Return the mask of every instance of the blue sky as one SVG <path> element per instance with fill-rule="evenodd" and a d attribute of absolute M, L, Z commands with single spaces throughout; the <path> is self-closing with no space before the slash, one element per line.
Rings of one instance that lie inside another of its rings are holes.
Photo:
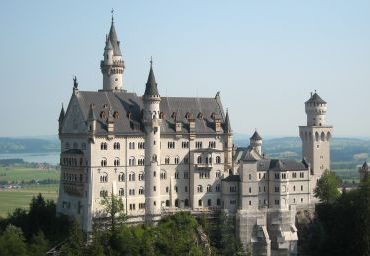
<path fill-rule="evenodd" d="M 62 101 L 66 106 L 72 93 L 72 75 L 77 74 L 80 90 L 99 90 L 102 86 L 102 78 L 98 64 L 102 57 L 105 35 L 109 30 L 111 8 L 115 9 L 116 27 L 125 61 L 124 87 L 128 90 L 143 94 L 149 67 L 149 58 L 153 56 L 155 73 L 161 96 L 189 96 L 212 97 L 220 90 L 224 107 L 229 109 L 232 125 L 235 132 L 251 134 L 256 127 L 263 136 L 294 136 L 298 134 L 298 125 L 305 125 L 304 101 L 308 99 L 309 93 L 315 89 L 329 103 L 328 122 L 335 125 L 335 136 L 370 136 L 370 1 L 332 1 L 326 0 L 308 1 L 119 1 L 1 1 L 0 6 L 0 81 L 1 91 L 0 98 L 1 116 L 0 136 L 28 136 L 57 134 L 57 121 Z"/>

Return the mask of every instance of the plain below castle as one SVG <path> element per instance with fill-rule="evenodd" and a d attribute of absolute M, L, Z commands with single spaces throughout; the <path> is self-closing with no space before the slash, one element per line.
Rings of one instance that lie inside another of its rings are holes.
<path fill-rule="evenodd" d="M 62 107 L 59 119 L 59 136 L 61 143 L 61 176 L 57 212 L 77 219 L 85 231 L 91 231 L 93 219 L 101 216 L 101 200 L 112 193 L 121 197 L 130 222 L 135 223 L 156 221 L 164 215 L 187 209 L 194 214 L 224 211 L 237 219 L 237 233 L 243 244 L 251 246 L 256 254 L 268 255 L 278 253 L 295 254 L 297 249 L 297 231 L 295 225 L 296 209 L 308 209 L 313 202 L 313 190 L 323 171 L 330 168 L 330 141 L 333 127 L 326 125 L 326 102 L 315 92 L 306 103 L 307 125 L 298 127 L 303 144 L 304 160 L 300 162 L 289 160 L 270 159 L 262 151 L 262 139 L 256 130 L 250 140 L 250 146 L 246 148 L 234 148 L 229 115 L 224 111 L 219 93 L 214 97 L 205 98 L 193 97 L 160 97 L 151 61 L 144 95 L 139 96 L 135 93 L 124 90 L 123 77 L 125 66 L 113 20 L 105 42 L 104 57 L 100 64 L 103 80 L 103 89 L 96 91 L 81 91 L 75 79 L 71 98 L 66 113 Z"/>

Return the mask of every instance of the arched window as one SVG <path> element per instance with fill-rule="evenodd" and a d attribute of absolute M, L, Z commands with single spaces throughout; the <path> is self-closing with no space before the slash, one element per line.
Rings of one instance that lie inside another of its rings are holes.
<path fill-rule="evenodd" d="M 317 132 L 315 132 L 315 140 L 318 141 L 319 141 L 319 133 Z"/>
<path fill-rule="evenodd" d="M 216 156 L 216 164 L 220 164 L 221 162 L 221 157 L 220 156 Z"/>
<path fill-rule="evenodd" d="M 141 187 L 139 189 L 139 195 L 143 195 L 144 193 L 144 189 L 145 188 Z"/>
<path fill-rule="evenodd" d="M 207 205 L 210 206 L 212 206 L 212 200 L 210 199 L 207 200 Z"/>
<path fill-rule="evenodd" d="M 221 205 L 221 201 L 218 197 L 217 201 L 217 205 L 220 206 Z"/>
<path fill-rule="evenodd" d="M 221 171 L 219 170 L 215 172 L 217 173 L 215 174 L 216 178 L 220 178 L 221 176 Z"/>
<path fill-rule="evenodd" d="M 202 163 L 202 158 L 203 157 L 199 156 L 197 158 L 197 163 L 200 164 Z"/>
<path fill-rule="evenodd" d="M 152 162 L 157 162 L 157 156 L 155 153 L 152 157 Z"/>
<path fill-rule="evenodd" d="M 185 199 L 184 204 L 185 207 L 188 207 L 189 205 L 189 200 L 187 199 Z"/>
<path fill-rule="evenodd" d="M 114 144 L 114 148 L 115 150 L 119 150 L 120 148 L 120 143 L 119 142 L 115 142 Z"/>
<path fill-rule="evenodd" d="M 171 157 L 167 156 L 165 158 L 165 164 L 170 164 L 170 158 Z"/>
<path fill-rule="evenodd" d="M 166 200 L 166 207 L 169 207 L 170 205 L 170 201 L 168 200 Z"/>
<path fill-rule="evenodd" d="M 212 192 L 212 186 L 211 185 L 207 185 L 207 192 Z"/>
<path fill-rule="evenodd" d="M 322 132 L 321 135 L 321 141 L 325 141 L 325 137 L 326 137 L 324 132 Z"/>
<path fill-rule="evenodd" d="M 176 156 L 175 159 L 175 164 L 179 164 L 179 160 L 180 160 L 179 156 Z"/>
<path fill-rule="evenodd" d="M 328 141 L 330 141 L 331 137 L 331 133 L 329 132 L 327 132 L 326 139 Z"/>
<path fill-rule="evenodd" d="M 119 196 L 124 196 L 124 190 L 125 189 L 121 188 L 119 190 Z"/>
<path fill-rule="evenodd" d="M 202 185 L 198 185 L 197 190 L 198 193 L 202 193 L 203 192 L 203 188 Z"/>
<path fill-rule="evenodd" d="M 101 144 L 101 150 L 107 150 L 107 143 L 103 142 Z"/>
<path fill-rule="evenodd" d="M 139 180 L 140 181 L 144 180 L 144 173 L 142 172 L 141 174 L 140 172 L 138 178 Z"/>
<path fill-rule="evenodd" d="M 114 161 L 114 166 L 119 166 L 120 165 L 120 161 L 119 158 L 116 158 Z"/>
<path fill-rule="evenodd" d="M 165 170 L 161 170 L 160 177 L 160 179 L 166 179 L 167 178 L 166 171 Z"/>
<path fill-rule="evenodd" d="M 135 164 L 135 156 L 134 158 L 133 156 L 129 158 L 129 166 L 134 166 Z"/>
<path fill-rule="evenodd" d="M 179 207 L 179 200 L 177 198 L 175 201 L 175 207 Z"/>
<path fill-rule="evenodd" d="M 101 161 L 101 166 L 103 167 L 107 166 L 107 162 L 106 158 L 103 158 Z"/>
<path fill-rule="evenodd" d="M 119 173 L 118 177 L 118 181 L 121 182 L 125 181 L 125 177 L 123 172 Z"/>
<path fill-rule="evenodd" d="M 198 201 L 198 206 L 202 206 L 202 200 L 200 198 Z"/>
<path fill-rule="evenodd" d="M 101 183 L 105 183 L 108 182 L 108 174 L 106 173 L 104 173 L 100 175 L 100 181 Z"/>

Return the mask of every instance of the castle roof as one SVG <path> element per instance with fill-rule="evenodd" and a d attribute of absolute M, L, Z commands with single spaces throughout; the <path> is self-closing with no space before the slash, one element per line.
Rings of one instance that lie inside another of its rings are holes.
<path fill-rule="evenodd" d="M 113 113 L 115 126 L 115 134 L 120 135 L 144 135 L 142 120 L 143 104 L 143 98 L 134 93 L 130 93 L 123 91 L 80 91 L 75 96 L 79 104 L 85 119 L 89 118 L 90 104 L 94 104 L 94 116 L 96 112 L 96 135 L 103 135 L 107 134 L 106 120 L 108 116 L 110 106 L 116 114 Z M 189 133 L 189 119 L 185 117 L 190 113 L 193 117 L 197 117 L 200 112 L 203 113 L 202 118 L 193 118 L 195 125 L 194 133 L 205 134 L 211 134 L 215 133 L 215 122 L 210 115 L 215 113 L 222 117 L 220 122 L 225 123 L 225 116 L 221 102 L 219 97 L 209 98 L 185 97 L 162 97 L 160 102 L 161 134 L 176 134 L 176 121 L 181 123 L 182 128 L 180 133 Z"/>
<path fill-rule="evenodd" d="M 250 139 L 253 140 L 262 140 L 262 138 L 257 131 L 258 130 L 256 130 Z"/>
<path fill-rule="evenodd" d="M 152 66 L 152 60 L 150 63 L 150 69 L 147 82 L 146 85 L 145 91 L 144 95 L 147 96 L 159 96 L 159 94 L 155 77 Z"/>
<path fill-rule="evenodd" d="M 114 56 L 121 56 L 120 43 L 118 40 L 118 39 L 114 24 L 114 23 L 113 19 L 112 21 L 109 34 L 109 36 L 108 34 L 109 40 L 113 48 L 113 52 Z"/>
<path fill-rule="evenodd" d="M 62 104 L 62 106 L 61 110 L 58 120 L 59 122 L 63 121 L 65 114 L 64 108 Z"/>
<path fill-rule="evenodd" d="M 362 166 L 362 170 L 368 171 L 367 170 L 369 169 L 367 161 L 366 160 Z"/>
<path fill-rule="evenodd" d="M 226 111 L 225 122 L 225 128 L 224 126 L 225 131 L 231 133 L 232 131 L 230 123 L 228 111 Z"/>
<path fill-rule="evenodd" d="M 96 120 L 96 116 L 93 109 L 93 104 L 90 104 L 90 106 L 87 120 L 89 121 L 93 121 Z"/>
<path fill-rule="evenodd" d="M 227 177 L 223 179 L 222 180 L 222 181 L 227 182 L 240 182 L 240 175 L 232 175 L 234 174 L 230 175 Z"/>
<path fill-rule="evenodd" d="M 312 95 L 311 95 L 310 99 L 305 102 L 307 103 L 315 103 L 322 104 L 326 104 L 326 103 L 316 92 Z"/>

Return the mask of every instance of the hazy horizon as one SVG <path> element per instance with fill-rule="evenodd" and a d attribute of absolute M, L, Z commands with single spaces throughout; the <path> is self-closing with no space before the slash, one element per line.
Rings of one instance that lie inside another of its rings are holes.
<path fill-rule="evenodd" d="M 57 121 L 62 102 L 66 106 L 72 93 L 72 76 L 77 74 L 80 90 L 99 90 L 102 86 L 102 77 L 99 66 L 103 53 L 105 34 L 109 31 L 111 7 L 115 9 L 115 23 L 126 67 L 124 75 L 124 88 L 139 95 L 143 93 L 149 67 L 149 58 L 153 56 L 155 73 L 160 94 L 164 96 L 214 97 L 220 90 L 223 107 L 229 109 L 232 127 L 235 133 L 251 135 L 256 127 L 263 137 L 285 137 L 298 136 L 298 125 L 305 125 L 304 103 L 309 97 L 310 92 L 316 89 L 321 97 L 328 102 L 328 123 L 334 126 L 334 137 L 370 137 L 370 121 L 368 117 L 370 85 L 370 1 L 267 1 L 261 2 L 235 1 L 231 4 L 219 1 L 192 1 L 180 2 L 158 1 L 123 2 L 119 1 L 68 1 L 59 2 L 36 2 L 20 1 L 4 2 L 0 4 L 0 28 L 4 37 L 0 42 L 0 83 L 2 91 L 0 101 L 2 125 L 0 129 L 0 137 L 27 136 L 52 136 L 57 133 Z"/>

